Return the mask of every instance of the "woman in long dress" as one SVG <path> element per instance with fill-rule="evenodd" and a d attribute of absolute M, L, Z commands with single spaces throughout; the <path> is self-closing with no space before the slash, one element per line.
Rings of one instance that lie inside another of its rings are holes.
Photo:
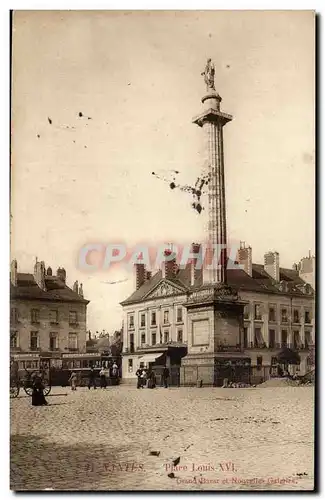
<path fill-rule="evenodd" d="M 37 406 L 48 405 L 43 392 L 44 388 L 41 377 L 38 375 L 36 375 L 33 380 L 32 404 L 32 406 Z"/>

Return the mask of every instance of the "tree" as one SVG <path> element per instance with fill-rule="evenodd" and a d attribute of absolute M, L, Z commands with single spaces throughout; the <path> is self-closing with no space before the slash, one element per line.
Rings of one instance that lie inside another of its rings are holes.
<path fill-rule="evenodd" d="M 296 365 L 300 364 L 301 359 L 298 353 L 290 348 L 284 347 L 280 352 L 277 357 L 278 363 L 284 365 L 284 366 L 286 370 L 288 369 L 288 365 Z"/>

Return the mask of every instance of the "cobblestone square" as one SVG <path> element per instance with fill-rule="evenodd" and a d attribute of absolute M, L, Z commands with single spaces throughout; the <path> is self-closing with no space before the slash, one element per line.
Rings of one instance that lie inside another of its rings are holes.
<path fill-rule="evenodd" d="M 68 388 L 54 388 L 48 399 L 49 407 L 32 407 L 30 398 L 22 395 L 11 401 L 11 490 L 43 490 L 47 488 L 58 490 L 254 490 L 262 489 L 283 490 L 313 490 L 313 450 L 314 388 L 308 387 L 229 389 L 203 388 L 163 388 L 138 390 L 130 385 L 93 390 L 80 388 L 74 393 Z M 179 457 L 178 465 L 171 463 Z"/>

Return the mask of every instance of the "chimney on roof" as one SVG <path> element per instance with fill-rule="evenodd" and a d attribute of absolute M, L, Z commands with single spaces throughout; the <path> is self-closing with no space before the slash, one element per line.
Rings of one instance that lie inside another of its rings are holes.
<path fill-rule="evenodd" d="M 250 246 L 246 248 L 245 242 L 241 241 L 240 242 L 240 247 L 237 253 L 237 258 L 238 264 L 243 266 L 245 271 L 248 275 L 252 276 L 252 249 Z"/>
<path fill-rule="evenodd" d="M 17 286 L 17 261 L 15 258 L 11 263 L 10 275 L 10 279 L 13 286 Z"/>
<path fill-rule="evenodd" d="M 135 269 L 136 289 L 137 290 L 143 285 L 146 280 L 146 271 L 145 264 L 141 263 L 137 263 L 134 265 Z"/>
<path fill-rule="evenodd" d="M 279 282 L 280 278 L 279 255 L 279 252 L 272 252 L 270 251 L 264 255 L 264 269 L 265 271 L 274 281 Z"/>
<path fill-rule="evenodd" d="M 311 285 L 314 290 L 315 288 L 315 283 L 316 265 L 316 261 L 315 256 L 311 256 L 311 253 L 309 257 L 305 257 L 300 260 L 298 267 L 299 273 L 299 277 Z"/>
<path fill-rule="evenodd" d="M 177 271 L 176 256 L 175 252 L 171 249 L 165 249 L 164 254 L 165 259 L 162 263 L 162 278 L 165 279 L 171 279 L 175 278 Z"/>
<path fill-rule="evenodd" d="M 81 283 L 79 287 L 79 291 L 78 292 L 79 296 L 83 298 L 84 297 L 83 290 L 83 284 Z"/>
<path fill-rule="evenodd" d="M 75 281 L 73 287 L 73 291 L 78 294 L 78 281 L 79 280 Z"/>
<path fill-rule="evenodd" d="M 62 281 L 65 283 L 66 283 L 66 272 L 64 268 L 59 267 L 57 270 L 57 277 Z"/>
<path fill-rule="evenodd" d="M 191 253 L 196 254 L 196 257 L 192 258 L 190 262 L 190 266 L 191 286 L 201 286 L 203 282 L 203 271 L 202 252 L 202 248 L 200 244 L 196 243 L 192 243 L 191 249 Z"/>
<path fill-rule="evenodd" d="M 45 279 L 45 265 L 44 261 L 39 262 L 36 257 L 36 261 L 34 267 L 34 279 L 39 288 L 43 290 L 44 291 L 46 290 Z"/>
<path fill-rule="evenodd" d="M 48 267 L 46 273 L 47 276 L 52 276 L 52 268 L 50 267 Z"/>

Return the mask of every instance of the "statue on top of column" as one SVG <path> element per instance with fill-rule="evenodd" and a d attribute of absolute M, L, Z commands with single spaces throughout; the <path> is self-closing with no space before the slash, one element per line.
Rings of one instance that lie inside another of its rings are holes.
<path fill-rule="evenodd" d="M 214 80 L 215 72 L 215 67 L 210 58 L 209 58 L 206 63 L 205 70 L 200 75 L 204 76 L 204 80 L 207 86 L 207 91 L 211 90 L 215 90 Z"/>

